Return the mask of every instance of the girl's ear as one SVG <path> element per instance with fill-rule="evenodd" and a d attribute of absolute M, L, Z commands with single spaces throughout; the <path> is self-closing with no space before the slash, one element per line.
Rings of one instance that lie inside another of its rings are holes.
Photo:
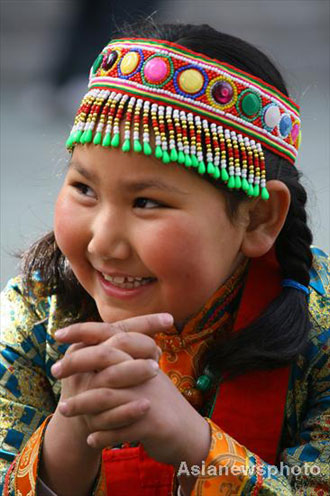
<path fill-rule="evenodd" d="M 267 188 L 271 197 L 267 200 L 258 199 L 248 204 L 248 220 L 241 247 L 241 251 L 245 256 L 253 258 L 261 256 L 268 252 L 274 244 L 276 239 L 282 228 L 285 222 L 289 208 L 291 199 L 290 193 L 288 188 L 283 182 L 276 180 L 270 180 L 267 184 Z"/>

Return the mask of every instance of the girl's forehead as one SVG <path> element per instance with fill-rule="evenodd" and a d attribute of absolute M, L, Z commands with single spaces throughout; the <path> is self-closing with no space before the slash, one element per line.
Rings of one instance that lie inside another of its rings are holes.
<path fill-rule="evenodd" d="M 178 164 L 164 164 L 158 159 L 154 157 L 136 153 L 125 153 L 119 149 L 99 147 L 92 145 L 78 145 L 74 149 L 69 168 L 76 170 L 87 178 L 92 180 L 113 181 L 129 183 L 135 181 L 145 182 L 164 183 L 181 193 L 186 194 L 193 192 L 213 191 L 217 193 L 216 189 L 206 181 L 198 174 Z"/>

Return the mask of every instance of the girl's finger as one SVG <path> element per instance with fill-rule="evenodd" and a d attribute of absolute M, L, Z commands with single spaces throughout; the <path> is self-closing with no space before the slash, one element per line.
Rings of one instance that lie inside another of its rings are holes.
<path fill-rule="evenodd" d="M 112 430 L 130 426 L 142 418 L 147 413 L 150 408 L 150 401 L 145 398 L 140 398 L 142 399 L 135 400 L 119 406 L 111 410 L 104 411 L 104 412 L 89 418 L 88 425 L 90 432 Z"/>
<path fill-rule="evenodd" d="M 159 365 L 155 360 L 149 359 L 137 359 L 129 361 L 125 361 L 107 368 L 101 371 L 92 378 L 89 386 L 94 389 L 95 388 L 107 387 L 112 388 L 124 388 L 136 386 L 156 376 L 159 370 Z"/>
<path fill-rule="evenodd" d="M 103 343 L 106 346 L 115 347 L 113 348 L 119 349 L 127 353 L 136 359 L 141 358 L 150 358 L 159 361 L 160 355 L 159 348 L 152 337 L 141 334 L 134 332 L 130 332 L 128 333 L 119 333 L 113 336 L 107 340 Z"/>
<path fill-rule="evenodd" d="M 163 312 L 158 314 L 151 314 L 134 317 L 113 323 L 87 322 L 74 324 L 55 332 L 55 338 L 63 342 L 73 343 L 76 342 L 83 342 L 86 344 L 98 344 L 120 332 L 136 332 L 150 335 L 154 335 L 158 332 L 164 332 L 164 330 L 170 328 L 173 324 L 173 317 L 169 314 Z"/>
<path fill-rule="evenodd" d="M 72 417 L 78 415 L 95 415 L 110 409 L 115 408 L 132 400 L 132 395 L 126 390 L 113 390 L 109 388 L 99 388 L 97 389 L 89 389 L 78 394 L 59 403 L 58 408 L 62 415 L 68 417 Z"/>
<path fill-rule="evenodd" d="M 137 441 L 142 438 L 145 434 L 145 422 L 142 422 L 137 421 L 130 425 L 115 429 L 103 431 L 96 431 L 90 434 L 87 439 L 87 443 L 93 448 L 102 449 L 111 446 L 115 446 L 122 443 L 129 442 L 133 442 Z M 143 414 L 142 416 L 142 421 L 143 421 Z"/>
<path fill-rule="evenodd" d="M 118 349 L 100 344 L 101 345 L 85 347 L 77 350 L 65 355 L 62 359 L 52 366 L 51 372 L 54 377 L 63 379 L 77 373 L 92 372 L 98 371 L 126 360 L 133 360 L 133 358 L 128 354 Z"/>

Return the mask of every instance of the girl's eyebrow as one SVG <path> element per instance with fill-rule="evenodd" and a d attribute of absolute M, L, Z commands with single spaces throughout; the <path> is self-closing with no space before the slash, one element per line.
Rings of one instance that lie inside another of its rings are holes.
<path fill-rule="evenodd" d="M 153 188 L 157 188 L 164 191 L 174 193 L 185 195 L 189 194 L 188 192 L 180 189 L 173 185 L 168 184 L 163 182 L 157 178 L 153 178 L 141 181 L 123 180 L 119 182 L 119 187 L 123 190 L 127 190 L 131 192 L 138 192 L 146 189 Z M 84 168 L 80 163 L 71 161 L 69 164 L 69 168 L 73 168 L 84 177 L 89 180 L 93 181 L 97 184 L 99 181 L 98 176 L 92 172 Z"/>

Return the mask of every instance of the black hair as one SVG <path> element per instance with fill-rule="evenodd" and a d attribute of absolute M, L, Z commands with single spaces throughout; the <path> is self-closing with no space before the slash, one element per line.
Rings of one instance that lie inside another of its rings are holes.
<path fill-rule="evenodd" d="M 292 363 L 303 350 L 311 327 L 306 296 L 301 292 L 291 288 L 284 288 L 279 296 L 273 301 L 259 318 L 240 332 L 227 335 L 204 356 L 203 365 L 207 364 L 210 371 L 218 376 L 224 374 L 229 378 L 251 370 L 276 368 Z M 153 38 L 171 41 L 211 57 L 231 64 L 269 83 L 288 96 L 288 92 L 281 74 L 267 56 L 258 49 L 240 38 L 218 31 L 207 25 L 157 24 L 149 20 L 124 26 L 114 37 L 134 37 Z M 291 203 L 285 223 L 275 243 L 276 255 L 282 271 L 283 278 L 291 278 L 306 286 L 309 284 L 309 273 L 312 263 L 312 255 L 311 251 L 312 235 L 307 225 L 305 207 L 307 196 L 304 188 L 300 182 L 300 174 L 295 167 L 285 159 L 265 149 L 267 179 L 278 179 L 287 185 L 291 195 Z M 84 290 L 65 261 L 64 257 L 56 243 L 54 234 L 52 231 L 35 243 L 27 252 L 22 254 L 22 267 L 27 288 L 33 283 L 33 272 L 38 269 L 42 279 L 47 283 L 49 291 L 56 292 L 63 306 L 73 312 L 72 321 L 78 321 L 94 315 L 96 320 L 100 320 L 94 300 Z M 246 201 L 246 195 L 240 192 L 229 192 L 225 186 L 222 190 L 225 194 L 229 215 L 233 219 L 240 203 Z M 204 176 L 206 180 L 215 185 L 213 178 Z"/>

